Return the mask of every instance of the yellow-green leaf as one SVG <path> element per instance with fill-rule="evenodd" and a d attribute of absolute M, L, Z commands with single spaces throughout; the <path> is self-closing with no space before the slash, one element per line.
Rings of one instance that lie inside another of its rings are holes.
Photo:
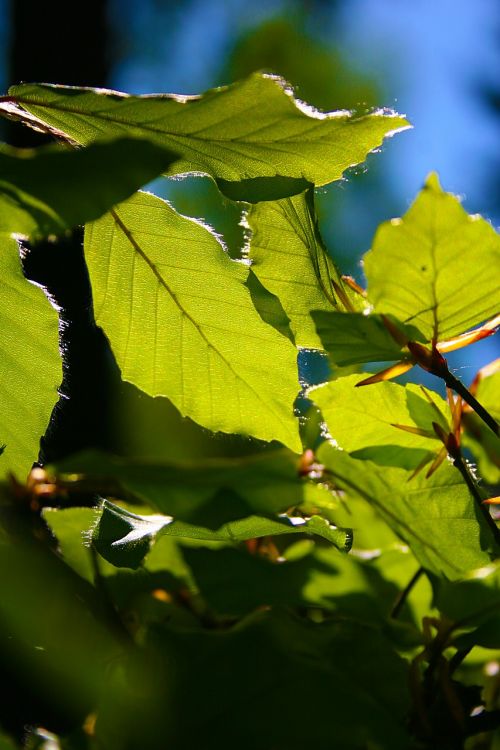
<path fill-rule="evenodd" d="M 368 283 L 369 298 L 378 313 L 392 314 L 401 321 L 416 326 L 428 342 L 435 338 L 439 341 L 451 338 L 495 315 L 500 310 L 500 286 L 498 282 L 498 270 L 500 266 L 500 237 L 489 223 L 477 215 L 471 216 L 462 207 L 457 197 L 443 191 L 435 174 L 431 174 L 421 192 L 404 217 L 382 224 L 375 237 L 373 248 L 365 255 L 364 266 Z"/>
<path fill-rule="evenodd" d="M 382 110 L 360 117 L 354 117 L 348 112 L 321 113 L 295 100 L 287 84 L 277 77 L 255 73 L 242 81 L 192 97 L 169 95 L 134 96 L 106 90 L 37 84 L 26 84 L 12 87 L 9 92 L 20 108 L 8 102 L 9 113 L 31 124 L 38 119 L 80 144 L 89 143 L 99 138 L 121 135 L 138 135 L 171 149 L 180 155 L 178 161 L 168 170 L 168 174 L 189 173 L 205 173 L 217 179 L 222 190 L 233 200 L 270 200 L 301 192 L 307 187 L 307 182 L 323 185 L 340 178 L 346 169 L 365 160 L 368 153 L 380 145 L 384 137 L 409 127 L 408 122 L 392 111 Z"/>
<path fill-rule="evenodd" d="M 265 288 L 278 297 L 287 315 L 298 347 L 323 348 L 310 314 L 312 310 L 333 311 L 353 311 L 362 309 L 365 305 L 363 298 L 351 290 L 342 279 L 321 238 L 314 206 L 314 193 L 312 189 L 304 193 L 277 201 L 269 201 L 252 206 L 245 219 L 251 231 L 248 253 L 253 270 Z"/>
<path fill-rule="evenodd" d="M 85 251 L 93 288 L 96 319 L 108 336 L 124 378 L 150 394 L 168 396 L 182 413 L 213 431 L 247 434 L 267 441 L 278 440 L 297 452 L 301 447 L 293 405 L 298 389 L 296 351 L 291 342 L 262 320 L 252 303 L 249 291 L 245 285 L 248 273 L 247 266 L 228 257 L 215 234 L 198 222 L 179 215 L 164 201 L 150 194 L 139 193 L 86 229 Z"/>
<path fill-rule="evenodd" d="M 27 281 L 22 274 L 17 243 L 4 234 L 0 239 L 0 419 L 0 444 L 6 443 L 5 451 L 0 460 L 0 477 L 11 471 L 23 480 L 38 455 L 40 437 L 45 431 L 53 407 L 58 398 L 57 387 L 63 378 L 58 345 L 58 316 L 45 297 L 41 289 Z"/>

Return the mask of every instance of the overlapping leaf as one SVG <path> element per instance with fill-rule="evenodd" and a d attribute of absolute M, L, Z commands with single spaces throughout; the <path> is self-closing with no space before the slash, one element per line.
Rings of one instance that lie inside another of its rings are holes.
<path fill-rule="evenodd" d="M 366 315 L 359 313 L 348 313 L 317 311 L 313 310 L 311 314 L 316 326 L 317 333 L 324 349 L 328 352 L 330 358 L 337 366 L 346 366 L 371 362 L 399 360 L 402 355 L 402 348 L 390 334 L 383 322 L 382 317 L 376 314 Z M 412 340 L 419 340 L 423 337 L 414 326 L 405 326 L 395 322 L 398 328 Z"/>
<path fill-rule="evenodd" d="M 189 173 L 206 173 L 216 178 L 222 190 L 232 199 L 253 201 L 275 199 L 301 192 L 310 184 L 322 185 L 338 179 L 347 168 L 364 160 L 369 152 L 380 145 L 384 137 L 409 126 L 406 120 L 390 111 L 379 111 L 357 118 L 346 112 L 323 114 L 296 102 L 286 84 L 276 77 L 256 73 L 237 83 L 194 97 L 167 95 L 131 96 L 110 91 L 47 85 L 27 84 L 12 87 L 9 92 L 14 102 L 32 114 L 24 119 L 33 125 L 33 116 L 54 129 L 67 135 L 76 143 L 85 144 L 106 136 L 139 135 L 179 153 L 179 160 L 168 170 L 168 174 Z M 11 116 L 23 119 L 23 111 L 11 101 L 4 105 Z"/>
<path fill-rule="evenodd" d="M 94 143 L 83 149 L 71 150 L 55 147 L 49 147 L 36 150 L 22 150 L 3 147 L 0 153 L 0 233 L 17 233 L 38 238 L 52 234 L 56 234 L 80 224 L 97 219 L 113 206 L 127 198 L 139 188 L 162 172 L 175 158 L 170 152 L 158 145 L 135 138 L 121 138 L 107 143 Z"/>
<path fill-rule="evenodd" d="M 436 437 L 431 423 L 438 422 L 445 428 L 449 418 L 447 403 L 436 393 L 430 394 L 436 406 L 432 406 L 419 387 L 411 384 L 404 386 L 389 382 L 382 382 L 373 388 L 355 388 L 356 384 L 363 379 L 363 374 L 344 377 L 310 390 L 309 398 L 320 407 L 329 432 L 339 446 L 357 458 L 368 459 L 380 464 L 414 470 L 430 452 L 436 450 Z M 397 425 L 425 431 L 429 435 L 422 435 L 398 429 Z"/>
<path fill-rule="evenodd" d="M 311 310 L 323 310 L 354 311 L 364 308 L 364 299 L 353 292 L 342 279 L 324 245 L 318 228 L 314 205 L 314 194 L 311 188 L 306 192 L 283 200 L 260 203 L 252 207 L 245 218 L 251 232 L 248 255 L 252 263 L 252 269 L 266 289 L 278 297 L 287 315 L 298 347 L 322 348 L 311 315 Z"/>
<path fill-rule="evenodd" d="M 326 467 L 336 485 L 347 492 L 363 498 L 373 505 L 395 532 L 408 544 L 423 567 L 429 571 L 453 580 L 463 577 L 468 571 L 487 565 L 499 552 L 491 531 L 484 518 L 477 508 L 458 471 L 452 465 L 445 465 L 428 479 L 421 474 L 409 481 L 409 472 L 399 468 L 378 466 L 373 463 L 354 459 L 344 452 L 336 449 L 328 441 L 318 449 L 318 458 Z"/>
<path fill-rule="evenodd" d="M 47 301 L 42 290 L 26 281 L 21 270 L 17 243 L 6 235 L 0 236 L 0 388 L 1 403 L 0 426 L 0 444 L 6 444 L 5 452 L 0 463 L 0 475 L 5 476 L 10 470 L 23 480 L 38 454 L 40 438 L 45 431 L 53 407 L 58 398 L 57 387 L 61 381 L 62 375 L 58 344 L 58 320 L 56 312 Z"/>
<path fill-rule="evenodd" d="M 456 197 L 443 191 L 436 175 L 432 174 L 414 203 L 402 219 L 396 219 L 384 224 L 378 229 L 372 249 L 366 254 L 364 262 L 369 298 L 378 313 L 392 314 L 404 323 L 410 323 L 418 328 L 429 342 L 434 338 L 439 341 L 454 337 L 498 313 L 500 306 L 500 288 L 496 271 L 500 266 L 500 238 L 491 225 L 480 217 L 467 214 Z"/>
<path fill-rule="evenodd" d="M 94 491 L 132 499 L 147 504 L 157 511 L 191 523 L 202 523 L 202 519 L 220 518 L 222 523 L 252 514 L 273 515 L 302 504 L 311 486 L 300 476 L 297 456 L 284 449 L 233 459 L 226 458 L 179 462 L 157 462 L 133 460 L 101 454 L 88 453 L 68 459 L 57 467 L 58 480 L 74 492 L 79 486 L 91 487 Z"/>
<path fill-rule="evenodd" d="M 135 568 L 140 564 L 156 539 L 163 535 L 213 542 L 237 543 L 246 540 L 276 535 L 304 533 L 318 536 L 330 542 L 343 551 L 347 551 L 352 543 L 352 536 L 348 530 L 338 529 L 319 516 L 313 516 L 307 519 L 283 517 L 269 518 L 253 516 L 225 524 L 215 530 L 174 520 L 170 517 L 161 515 L 137 515 L 105 500 L 101 518 L 93 534 L 93 540 L 97 550 L 103 557 L 114 565 Z"/>
<path fill-rule="evenodd" d="M 245 283 L 249 269 L 227 256 L 215 235 L 196 221 L 180 216 L 167 203 L 149 194 L 140 193 L 86 229 L 85 251 L 94 293 L 96 319 L 108 335 L 123 376 L 151 395 L 167 395 L 182 413 L 214 431 L 243 433 L 269 441 L 276 438 L 298 452 L 301 447 L 292 406 L 298 390 L 296 351 L 292 344 L 261 319 L 254 307 Z"/>
<path fill-rule="evenodd" d="M 243 615 L 263 605 L 272 606 L 320 607 L 328 611 L 356 617 L 372 623 L 382 623 L 388 619 L 399 592 L 413 576 L 419 565 L 408 549 L 393 549 L 381 554 L 372 553 L 366 560 L 354 555 L 342 555 L 336 548 L 310 544 L 311 550 L 295 559 L 287 560 L 287 549 L 278 563 L 241 549 L 227 548 L 217 550 L 185 547 L 182 554 L 189 564 L 202 595 L 215 610 L 224 615 Z"/>

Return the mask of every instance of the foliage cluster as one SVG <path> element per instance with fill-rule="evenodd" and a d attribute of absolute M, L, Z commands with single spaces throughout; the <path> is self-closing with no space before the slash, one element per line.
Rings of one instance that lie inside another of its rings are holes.
<path fill-rule="evenodd" d="M 322 240 L 315 211 L 315 189 L 336 180 L 409 123 L 392 111 L 321 113 L 296 100 L 283 80 L 255 73 L 240 82 L 198 96 L 130 96 L 111 91 L 32 84 L 16 85 L 0 101 L 0 114 L 55 137 L 56 144 L 31 151 L 0 148 L 1 391 L 2 399 L 0 631 L 3 677 L 9 696 L 1 711 L 2 747 L 113 748 L 304 748 L 483 748 L 500 746 L 500 532 L 486 502 L 500 481 L 500 368 L 492 362 L 467 389 L 449 369 L 444 354 L 493 333 L 498 322 L 500 238 L 483 218 L 468 215 L 432 174 L 404 217 L 382 224 L 364 261 L 367 289 L 340 273 Z M 85 224 L 84 252 L 95 304 L 64 325 L 104 331 L 121 374 L 114 416 L 116 452 L 63 452 L 55 463 L 29 471 L 50 418 L 57 421 L 73 398 L 56 400 L 61 374 L 57 311 L 40 288 L 22 275 L 32 251 L 46 258 L 74 226 Z M 139 188 L 160 175 L 170 178 L 185 174 L 210 175 L 226 200 L 240 204 L 247 240 L 238 258 L 230 258 L 220 237 L 207 225 L 179 214 L 171 204 Z M 314 387 L 299 381 L 299 365 L 308 357 L 328 357 L 330 379 Z M 436 389 L 391 381 L 394 377 L 419 367 L 434 375 Z"/>

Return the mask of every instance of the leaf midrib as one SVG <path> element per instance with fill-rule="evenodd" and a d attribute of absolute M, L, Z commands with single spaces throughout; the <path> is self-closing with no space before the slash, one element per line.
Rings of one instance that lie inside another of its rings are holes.
<path fill-rule="evenodd" d="M 152 271 L 159 284 L 169 295 L 181 313 L 181 321 L 185 318 L 192 324 L 206 344 L 224 363 L 237 380 L 245 384 L 255 395 L 262 404 L 273 413 L 280 423 L 283 421 L 281 415 L 277 413 L 272 402 L 267 402 L 263 400 L 258 390 L 238 373 L 222 352 L 212 343 L 198 323 L 182 305 L 176 295 L 167 283 L 155 265 L 143 250 L 133 235 L 114 209 L 109 212 L 116 223 L 136 252 Z M 183 368 L 181 367 L 181 376 L 183 379 Z M 237 392 L 238 402 L 239 404 L 239 392 Z"/>
<path fill-rule="evenodd" d="M 103 113 L 87 113 L 75 108 L 58 106 L 58 104 L 33 102 L 26 98 L 16 97 L 15 101 L 23 107 L 32 107 L 51 110 L 85 118 L 92 117 L 99 120 L 111 123 L 115 125 L 149 132 L 163 136 L 174 138 L 194 139 L 202 142 L 237 143 L 259 147 L 263 144 L 288 143 L 292 145 L 302 145 L 304 140 L 304 134 L 295 134 L 294 138 L 259 139 L 258 142 L 246 140 L 242 138 L 227 138 L 205 137 L 192 133 L 176 133 L 166 129 L 161 129 L 146 123 L 135 124 Z M 314 132 L 326 120 L 317 120 L 308 129 Z M 335 118 L 335 122 L 350 123 L 350 117 Z M 304 118 L 314 119 L 304 114 Z M 310 142 L 316 139 L 305 139 Z M 238 113 L 239 117 L 245 113 Z M 28 114 L 33 114 L 28 110 Z"/>

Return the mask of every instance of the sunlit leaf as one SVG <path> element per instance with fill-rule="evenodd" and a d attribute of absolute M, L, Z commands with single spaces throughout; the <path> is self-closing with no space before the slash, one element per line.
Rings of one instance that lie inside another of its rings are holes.
<path fill-rule="evenodd" d="M 248 267 L 229 258 L 215 235 L 203 225 L 179 215 L 165 201 L 145 193 L 140 193 L 86 229 L 85 251 L 93 288 L 96 319 L 109 338 L 123 377 L 151 395 L 167 395 L 181 412 L 213 431 L 238 432 L 270 441 L 276 438 L 298 452 L 301 447 L 292 406 L 298 390 L 296 351 L 291 343 L 263 321 L 255 309 L 245 283 L 248 273 Z"/>
<path fill-rule="evenodd" d="M 0 476 L 4 476 L 11 470 L 23 481 L 38 454 L 39 441 L 45 430 L 53 407 L 58 398 L 57 388 L 62 377 L 58 343 L 58 320 L 56 312 L 47 301 L 42 290 L 27 281 L 22 274 L 17 243 L 12 239 L 4 235 L 0 237 L 0 388 L 1 401 L 0 428 L 0 444 L 6 444 L 5 452 L 0 463 Z"/>
<path fill-rule="evenodd" d="M 371 460 L 382 465 L 413 469 L 427 456 L 441 447 L 431 426 L 440 416 L 445 426 L 450 415 L 446 403 L 437 393 L 431 393 L 436 409 L 428 402 L 419 386 L 411 385 L 404 386 L 389 382 L 378 383 L 374 388 L 355 388 L 356 384 L 363 380 L 363 375 L 351 375 L 312 389 L 308 392 L 309 398 L 319 406 L 326 422 L 328 432 L 340 447 L 355 457 Z"/>
<path fill-rule="evenodd" d="M 204 172 L 218 179 L 220 188 L 232 199 L 250 201 L 276 199 L 304 191 L 308 182 L 321 186 L 339 178 L 347 168 L 364 161 L 368 153 L 380 145 L 384 137 L 409 127 L 407 121 L 391 111 L 382 110 L 357 118 L 346 112 L 323 114 L 296 102 L 286 83 L 276 77 L 255 73 L 243 81 L 193 97 L 169 95 L 132 96 L 110 91 L 38 84 L 26 84 L 12 87 L 9 92 L 17 104 L 42 121 L 64 133 L 77 143 L 86 144 L 99 138 L 121 135 L 138 135 L 179 153 L 179 160 L 168 170 L 168 174 Z M 17 117 L 24 118 L 18 107 Z"/>
<path fill-rule="evenodd" d="M 108 143 L 94 143 L 85 148 L 76 150 L 49 146 L 38 150 L 22 150 L 3 147 L 0 151 L 0 232 L 22 234 L 37 238 L 57 233 L 98 218 L 113 206 L 127 198 L 135 191 L 163 171 L 175 158 L 169 151 L 148 141 L 131 138 L 122 138 Z"/>
<path fill-rule="evenodd" d="M 312 189 L 304 193 L 278 201 L 259 203 L 251 208 L 245 218 L 251 232 L 248 249 L 248 256 L 252 263 L 252 269 L 266 289 L 278 297 L 289 318 L 297 346 L 322 349 L 311 315 L 311 310 L 324 310 L 353 311 L 364 308 L 364 299 L 345 284 L 325 247 L 319 232 L 314 204 L 314 194 Z"/>
<path fill-rule="evenodd" d="M 402 219 L 394 219 L 379 228 L 374 240 L 373 247 L 364 258 L 369 298 L 378 313 L 392 314 L 404 323 L 410 323 L 418 328 L 428 341 L 452 338 L 498 313 L 500 306 L 500 289 L 497 276 L 492 270 L 500 267 L 500 238 L 491 225 L 480 217 L 467 214 L 456 197 L 442 191 L 436 175 L 431 174 L 419 196 Z"/>

